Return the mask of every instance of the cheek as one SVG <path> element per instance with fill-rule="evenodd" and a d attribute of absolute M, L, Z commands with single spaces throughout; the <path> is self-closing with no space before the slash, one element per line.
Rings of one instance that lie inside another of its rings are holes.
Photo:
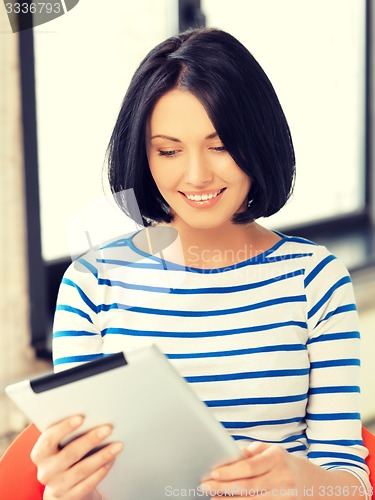
<path fill-rule="evenodd" d="M 152 159 L 149 163 L 150 173 L 159 189 L 159 190 L 171 188 L 180 180 L 180 176 L 176 167 L 176 163 L 172 164 L 168 164 L 168 160 L 162 159 L 163 163 L 160 165 L 158 159 Z"/>
<path fill-rule="evenodd" d="M 150 168 L 150 172 L 153 179 L 159 192 L 165 197 L 173 185 L 173 181 L 170 174 L 168 174 L 168 169 L 155 168 L 155 166 L 151 164 Z"/>
<path fill-rule="evenodd" d="M 157 168 L 156 160 L 149 157 L 148 160 L 149 167 L 150 173 L 156 185 L 159 187 L 160 181 L 161 180 L 160 169 Z"/>
<path fill-rule="evenodd" d="M 251 180 L 248 176 L 241 175 L 238 179 L 238 185 L 242 187 L 240 188 L 247 194 L 250 190 L 252 183 L 251 184 Z"/>

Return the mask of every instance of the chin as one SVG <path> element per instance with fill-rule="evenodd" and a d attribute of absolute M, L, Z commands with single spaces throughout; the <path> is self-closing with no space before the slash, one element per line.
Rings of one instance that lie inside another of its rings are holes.
<path fill-rule="evenodd" d="M 216 220 L 215 222 L 214 217 L 205 216 L 207 217 L 193 217 L 186 219 L 180 217 L 176 218 L 176 222 L 179 220 L 185 225 L 193 229 L 202 230 L 210 230 L 222 228 L 223 226 L 227 226 L 231 223 L 231 219 L 227 220 Z"/>

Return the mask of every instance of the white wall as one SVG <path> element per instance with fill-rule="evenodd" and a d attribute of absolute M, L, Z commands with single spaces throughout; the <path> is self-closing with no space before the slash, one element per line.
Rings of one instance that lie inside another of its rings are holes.
<path fill-rule="evenodd" d="M 360 321 L 361 343 L 361 402 L 362 406 L 361 410 L 363 422 L 375 420 L 375 268 L 371 268 L 360 272 L 353 273 L 352 277 L 357 303 Z"/>

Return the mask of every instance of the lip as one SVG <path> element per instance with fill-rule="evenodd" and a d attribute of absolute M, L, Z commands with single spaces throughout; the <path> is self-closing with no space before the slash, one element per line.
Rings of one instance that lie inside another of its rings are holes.
<path fill-rule="evenodd" d="M 183 191 L 185 192 L 179 191 L 179 192 L 185 195 L 193 196 L 197 195 L 200 196 L 213 194 L 218 193 L 221 191 L 225 190 L 227 188 L 223 187 L 225 188 L 219 188 L 215 190 L 211 189 L 212 190 L 196 191 L 192 192 L 188 191 Z"/>
<path fill-rule="evenodd" d="M 217 204 L 220 200 L 226 188 L 222 188 L 217 190 L 211 190 L 195 192 L 184 192 L 178 191 L 183 200 L 190 206 L 194 208 L 201 209 L 205 209 L 210 208 Z M 190 195 L 192 196 L 197 195 L 201 196 L 206 194 L 207 195 L 219 192 L 216 197 L 208 200 L 196 201 L 188 199 L 186 195 Z"/>

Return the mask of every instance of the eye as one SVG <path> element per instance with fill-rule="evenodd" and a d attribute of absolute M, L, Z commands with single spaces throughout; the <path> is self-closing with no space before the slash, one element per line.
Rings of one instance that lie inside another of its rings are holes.
<path fill-rule="evenodd" d="M 159 156 L 172 157 L 179 151 L 176 150 L 171 150 L 167 151 L 159 150 L 158 153 Z"/>
<path fill-rule="evenodd" d="M 226 151 L 226 150 L 225 146 L 220 146 L 216 147 L 212 147 L 211 149 L 217 152 L 222 152 Z"/>

